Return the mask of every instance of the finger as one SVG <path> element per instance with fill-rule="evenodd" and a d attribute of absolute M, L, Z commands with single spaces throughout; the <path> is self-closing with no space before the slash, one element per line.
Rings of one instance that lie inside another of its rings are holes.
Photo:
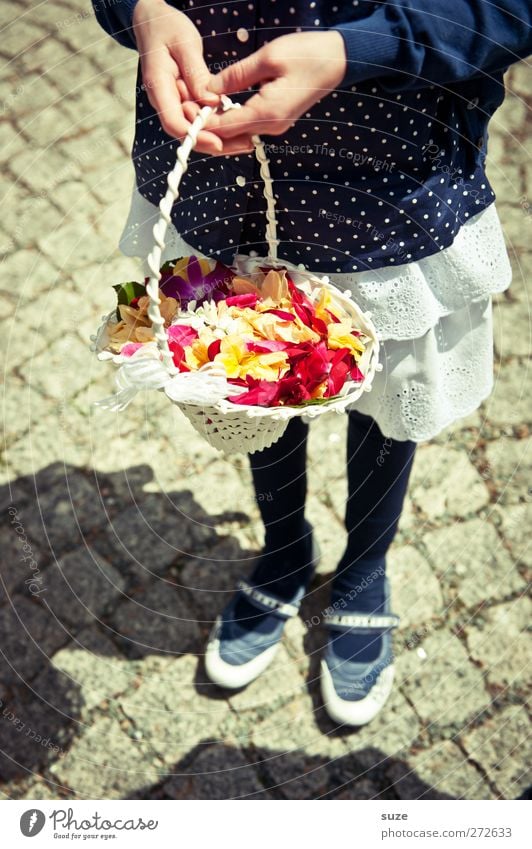
<path fill-rule="evenodd" d="M 254 144 L 249 136 L 244 135 L 223 141 L 223 147 L 222 154 L 233 155 L 239 153 L 250 153 L 254 151 Z"/>
<path fill-rule="evenodd" d="M 168 54 L 164 55 L 158 52 L 145 57 L 142 61 L 142 75 L 148 98 L 151 104 L 157 112 L 163 129 L 168 135 L 178 138 L 182 137 L 187 131 L 189 124 L 184 115 L 180 97 L 176 83 L 176 67 Z"/>
<path fill-rule="evenodd" d="M 222 114 L 214 113 L 210 115 L 206 126 L 223 139 L 228 139 L 241 135 L 268 134 L 277 135 L 287 131 L 295 119 L 289 115 L 290 107 L 285 94 L 284 100 L 274 99 L 273 103 L 269 103 L 262 90 L 247 101 L 240 109 L 232 109 Z"/>
<path fill-rule="evenodd" d="M 187 40 L 179 43 L 179 54 L 175 57 L 179 70 L 180 76 L 186 85 L 191 99 L 206 105 L 217 105 L 220 99 L 218 93 L 214 92 L 208 88 L 211 78 L 211 74 L 203 58 L 201 42 L 199 46 L 194 42 Z"/>
<path fill-rule="evenodd" d="M 273 70 L 269 61 L 267 52 L 262 48 L 243 59 L 228 66 L 212 77 L 208 85 L 209 90 L 218 94 L 230 94 L 243 91 L 272 77 Z"/>

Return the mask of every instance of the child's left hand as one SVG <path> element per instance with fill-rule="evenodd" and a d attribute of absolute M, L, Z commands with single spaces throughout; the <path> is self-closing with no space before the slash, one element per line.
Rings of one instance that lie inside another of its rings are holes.
<path fill-rule="evenodd" d="M 210 116 L 207 127 L 224 141 L 238 136 L 255 134 L 278 135 L 284 133 L 299 117 L 319 100 L 336 88 L 345 76 L 347 63 L 343 37 L 336 30 L 322 32 L 304 32 L 285 35 L 274 39 L 246 58 L 227 67 L 211 78 L 208 88 L 217 94 L 231 94 L 256 85 L 261 86 L 240 109 Z"/>

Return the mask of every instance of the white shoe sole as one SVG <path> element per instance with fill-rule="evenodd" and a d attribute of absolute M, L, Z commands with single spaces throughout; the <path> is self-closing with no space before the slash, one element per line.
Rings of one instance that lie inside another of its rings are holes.
<path fill-rule="evenodd" d="M 325 709 L 332 720 L 340 725 L 362 726 L 372 721 L 379 713 L 388 699 L 392 691 L 395 671 L 393 665 L 387 666 L 379 675 L 369 694 L 363 699 L 353 701 L 342 699 L 336 692 L 330 671 L 325 660 L 321 660 L 321 691 Z"/>
<path fill-rule="evenodd" d="M 206 647 L 205 656 L 205 667 L 208 678 L 214 683 L 221 687 L 229 689 L 237 689 L 245 686 L 257 678 L 271 663 L 278 649 L 279 643 L 274 644 L 251 660 L 239 665 L 230 664 L 223 660 L 220 654 L 220 642 L 217 636 L 221 621 L 218 617 Z"/>

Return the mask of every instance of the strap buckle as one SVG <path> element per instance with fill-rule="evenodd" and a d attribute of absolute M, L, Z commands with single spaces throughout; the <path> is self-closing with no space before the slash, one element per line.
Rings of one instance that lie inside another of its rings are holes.
<path fill-rule="evenodd" d="M 298 615 L 299 611 L 299 605 L 282 602 L 252 586 L 244 580 L 239 580 L 237 584 L 237 589 L 243 592 L 249 598 L 257 602 L 266 609 L 279 614 L 287 618 L 292 618 Z"/>
<path fill-rule="evenodd" d="M 382 614 L 378 615 L 368 614 L 347 614 L 334 614 L 326 615 L 323 620 L 324 624 L 335 627 L 346 628 L 392 629 L 397 628 L 401 619 L 394 614 Z"/>

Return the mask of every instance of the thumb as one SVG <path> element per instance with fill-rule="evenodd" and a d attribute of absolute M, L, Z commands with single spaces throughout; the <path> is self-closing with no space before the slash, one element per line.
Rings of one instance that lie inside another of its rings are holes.
<path fill-rule="evenodd" d="M 209 105 L 215 106 L 219 103 L 219 98 L 218 94 L 209 89 L 208 86 L 212 76 L 204 60 L 200 50 L 193 47 L 181 48 L 178 63 L 181 78 L 183 79 L 192 98 L 196 101 L 201 101 Z"/>
<path fill-rule="evenodd" d="M 272 70 L 266 63 L 263 47 L 247 57 L 224 68 L 217 75 L 212 75 L 209 85 L 209 90 L 218 94 L 230 94 L 243 91 L 259 83 L 272 76 Z"/>

